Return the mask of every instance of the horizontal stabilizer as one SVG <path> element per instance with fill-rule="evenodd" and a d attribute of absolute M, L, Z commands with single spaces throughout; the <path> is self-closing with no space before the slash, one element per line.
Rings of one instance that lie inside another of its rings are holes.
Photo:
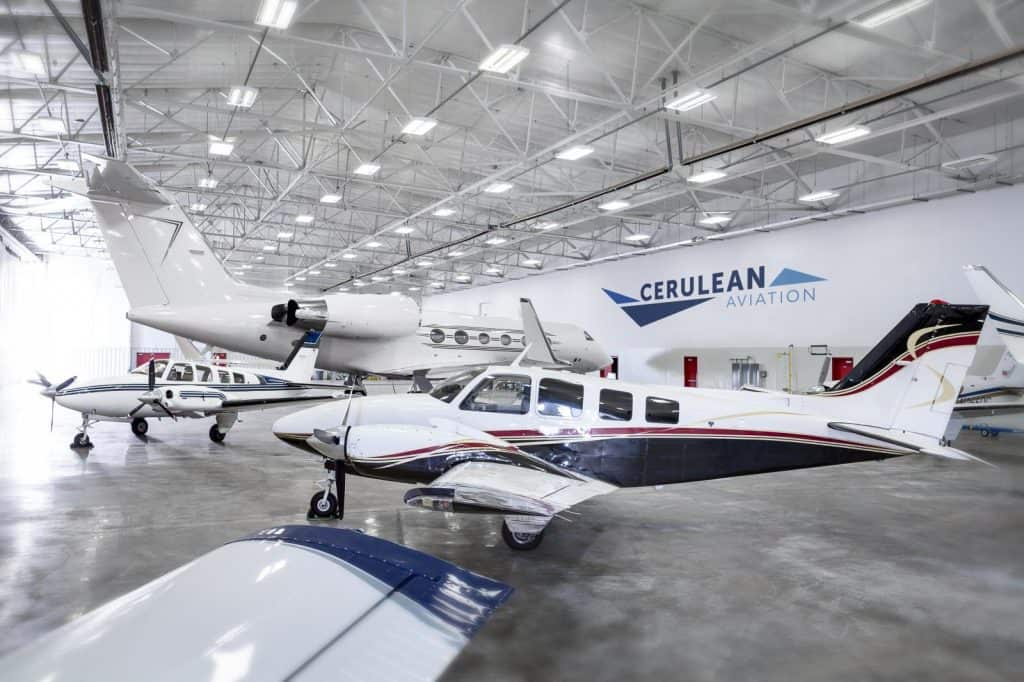
<path fill-rule="evenodd" d="M 851 433 L 887 444 L 906 449 L 918 454 L 925 454 L 949 459 L 965 461 L 975 461 L 994 466 L 984 460 L 958 449 L 942 445 L 938 439 L 911 432 L 895 429 L 889 429 L 865 425 L 840 422 L 828 422 L 829 428 L 846 433 Z"/>

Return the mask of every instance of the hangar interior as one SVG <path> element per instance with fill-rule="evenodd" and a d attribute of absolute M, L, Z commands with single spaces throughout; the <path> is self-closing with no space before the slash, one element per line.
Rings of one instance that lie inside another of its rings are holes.
<path fill-rule="evenodd" d="M 235 538 L 282 523 L 361 530 L 506 583 L 517 591 L 444 673 L 444 679 L 1013 679 L 1024 666 L 1022 525 L 1024 378 L 1013 349 L 1024 330 L 1023 234 L 1024 4 L 1015 0 L 514 0 L 244 0 L 237 3 L 139 0 L 10 0 L 0 7 L 0 313 L 0 661 L 52 631 Z M 378 399 L 390 398 L 382 443 L 412 442 L 404 405 L 469 404 L 480 367 L 534 363 L 580 378 L 579 410 L 600 415 L 592 426 L 545 430 L 543 416 L 580 417 L 567 393 L 547 395 L 565 412 L 544 413 L 545 379 L 501 370 L 487 428 L 472 420 L 452 427 L 471 464 L 544 472 L 622 489 L 567 507 L 522 506 L 522 489 L 479 514 L 427 513 L 418 507 L 458 511 L 415 487 L 448 470 L 362 478 L 347 437 Z M 712 430 L 700 401 L 723 400 L 738 428 L 777 434 L 813 412 L 816 398 L 865 388 L 919 370 L 896 399 L 869 390 L 863 409 L 822 421 L 831 444 L 842 430 L 879 458 L 776 460 L 768 447 L 729 469 L 741 443 L 700 441 L 715 471 L 652 479 L 653 453 L 631 485 L 541 451 L 556 434 L 599 444 L 605 386 L 633 386 L 625 422 L 658 401 L 676 404 L 664 438 Z M 864 422 L 933 380 L 941 380 L 921 404 L 931 416 Z M 296 439 L 279 425 L 307 406 L 284 403 L 302 399 L 333 415 Z M 345 517 L 306 519 L 326 463 L 324 498 L 336 489 Z M 130 408 L 104 416 L 87 398 L 118 385 Z M 873 379 L 865 378 L 893 338 L 907 345 Z M 548 538 L 533 551 L 513 552 L 517 518 L 523 537 Z M 252 400 L 224 394 L 281 387 L 294 393 Z M 510 436 L 539 414 L 541 441 Z M 960 353 L 941 366 L 915 365 L 930 351 Z M 274 677 L 248 660 L 230 679 Z M 193 388 L 162 399 L 156 389 L 175 381 Z M 467 368 L 478 368 L 444 399 L 443 387 Z M 977 324 L 949 331 L 954 308 Z M 978 273 L 991 273 L 992 289 L 978 289 Z"/>

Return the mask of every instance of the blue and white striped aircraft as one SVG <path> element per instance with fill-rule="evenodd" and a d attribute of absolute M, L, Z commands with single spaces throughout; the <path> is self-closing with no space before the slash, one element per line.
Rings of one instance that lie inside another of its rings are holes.
<path fill-rule="evenodd" d="M 208 433 L 212 441 L 221 443 L 241 412 L 292 404 L 331 400 L 345 395 L 366 394 L 363 388 L 331 383 L 309 381 L 316 363 L 318 334 L 310 332 L 287 366 L 274 370 L 262 368 L 217 365 L 199 361 L 152 360 L 125 375 L 106 377 L 75 383 L 76 376 L 54 387 L 42 374 L 34 383 L 43 386 L 42 394 L 63 407 L 81 413 L 82 422 L 71 446 L 85 448 L 92 447 L 87 428 L 99 421 L 130 421 L 133 433 L 141 438 L 149 432 L 147 418 L 216 418 Z"/>

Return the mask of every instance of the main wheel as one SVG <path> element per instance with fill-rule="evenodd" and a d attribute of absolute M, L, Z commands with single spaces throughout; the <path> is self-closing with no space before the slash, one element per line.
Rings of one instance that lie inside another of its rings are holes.
<path fill-rule="evenodd" d="M 314 494 L 310 500 L 310 504 L 308 516 L 312 518 L 331 518 L 336 516 L 338 511 L 338 502 L 337 498 L 332 492 L 326 495 L 321 491 Z"/>
<path fill-rule="evenodd" d="M 211 427 L 209 431 L 209 436 L 211 440 L 216 443 L 222 443 L 226 437 L 227 434 L 220 431 L 215 423 Z"/>
<path fill-rule="evenodd" d="M 87 448 L 92 447 L 92 443 L 87 434 L 83 433 L 78 433 L 73 437 L 72 447 L 79 448 Z"/>
<path fill-rule="evenodd" d="M 142 418 L 134 418 L 131 423 L 132 432 L 139 437 L 144 437 L 148 431 L 148 422 Z"/>
<path fill-rule="evenodd" d="M 523 551 L 534 549 L 539 546 L 543 538 L 543 531 L 535 534 L 514 532 L 508 527 L 507 523 L 503 522 L 502 527 L 502 538 L 511 549 Z"/>

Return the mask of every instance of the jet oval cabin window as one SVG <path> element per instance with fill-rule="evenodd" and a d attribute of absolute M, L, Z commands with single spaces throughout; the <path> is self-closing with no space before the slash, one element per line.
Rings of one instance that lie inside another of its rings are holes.
<path fill-rule="evenodd" d="M 510 335 L 506 334 L 502 334 L 500 338 L 500 341 L 502 345 L 506 346 L 510 345 L 512 340 Z"/>
<path fill-rule="evenodd" d="M 483 379 L 462 402 L 460 406 L 463 410 L 509 414 L 528 414 L 530 403 L 531 380 L 530 376 L 512 375 L 498 375 Z"/>
<path fill-rule="evenodd" d="M 449 403 L 475 378 L 484 370 L 479 369 L 462 373 L 454 376 L 437 386 L 429 393 L 430 396 L 447 403 Z"/>
<path fill-rule="evenodd" d="M 633 396 L 631 393 L 609 389 L 601 389 L 599 396 L 599 417 L 604 420 L 623 421 L 628 421 L 632 419 L 633 409 Z"/>
<path fill-rule="evenodd" d="M 463 330 L 457 330 L 454 335 L 454 338 L 457 344 L 463 345 L 467 343 L 469 338 L 468 333 Z"/>
<path fill-rule="evenodd" d="M 538 413 L 542 415 L 569 418 L 577 418 L 582 414 L 584 390 L 582 385 L 549 378 L 544 378 L 539 381 L 538 408 Z"/>
<path fill-rule="evenodd" d="M 445 334 L 443 330 L 435 328 L 431 330 L 429 337 L 433 343 L 442 343 L 445 339 Z"/>
<path fill-rule="evenodd" d="M 478 340 L 481 345 L 486 345 L 490 343 L 490 338 L 489 334 L 481 332 L 478 337 Z"/>
<path fill-rule="evenodd" d="M 167 380 L 174 381 L 193 381 L 193 369 L 191 364 L 185 363 L 174 363 L 168 373 Z"/>
<path fill-rule="evenodd" d="M 646 400 L 646 421 L 654 423 L 663 423 L 674 424 L 678 423 L 679 413 L 679 403 L 676 401 L 654 397 L 648 397 Z"/>

